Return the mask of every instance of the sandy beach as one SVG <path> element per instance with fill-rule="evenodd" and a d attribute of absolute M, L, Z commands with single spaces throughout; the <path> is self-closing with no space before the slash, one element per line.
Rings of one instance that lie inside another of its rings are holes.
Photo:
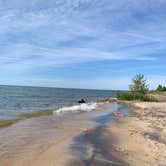
<path fill-rule="evenodd" d="M 118 118 L 113 113 L 118 110 L 123 114 L 127 114 L 129 107 L 123 104 L 118 104 L 115 102 L 113 103 L 103 103 L 98 106 L 94 111 L 88 112 L 73 113 L 59 115 L 57 116 L 56 114 L 34 118 L 29 119 L 18 122 L 11 126 L 4 128 L 0 128 L 0 165 L 3 166 L 43 166 L 50 165 L 48 166 L 63 165 L 92 165 L 88 162 L 97 163 L 97 155 L 93 160 L 93 154 L 97 149 L 92 146 L 96 141 L 103 146 L 104 145 L 102 140 L 98 140 L 103 129 L 105 128 L 105 124 Z M 101 157 L 101 162 L 108 162 L 105 155 L 106 152 L 102 151 L 100 153 L 105 157 Z M 107 156 L 111 162 L 118 161 L 115 156 Z M 89 139 L 89 134 L 94 133 Z"/>
<path fill-rule="evenodd" d="M 96 166 L 100 165 L 103 166 L 108 165 L 119 166 L 119 165 L 123 166 L 127 165 L 136 166 L 144 165 L 145 166 L 165 166 L 166 162 L 166 102 L 162 101 L 163 102 L 155 102 L 151 103 L 141 102 L 127 102 L 126 105 L 122 104 L 112 103 L 107 102 L 100 105 L 95 111 L 59 116 L 52 115 L 29 119 L 17 123 L 7 128 L 2 128 L 0 131 L 0 166 L 60 166 L 64 165 L 71 166 L 77 165 L 86 166 Z"/>
<path fill-rule="evenodd" d="M 108 131 L 117 138 L 118 141 L 114 144 L 117 151 L 121 153 L 121 159 L 127 162 L 127 165 L 136 166 L 144 165 L 145 166 L 165 166 L 166 164 L 166 127 L 166 103 L 152 103 L 136 102 L 131 105 L 135 106 L 134 115 L 122 118 L 112 123 L 107 126 Z"/>

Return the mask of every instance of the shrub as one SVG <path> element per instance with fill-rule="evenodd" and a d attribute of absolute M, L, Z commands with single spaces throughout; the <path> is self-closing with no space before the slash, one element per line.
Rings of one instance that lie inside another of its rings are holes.
<path fill-rule="evenodd" d="M 130 90 L 130 92 L 125 93 L 119 92 L 118 91 L 116 95 L 118 99 L 123 100 L 132 100 L 149 101 L 158 101 L 152 96 L 148 95 L 148 91 L 149 91 L 146 79 L 145 80 L 144 75 L 140 74 L 136 75 L 132 80 L 132 83 L 129 88 Z"/>
<path fill-rule="evenodd" d="M 158 85 L 157 89 L 155 90 L 159 91 L 163 92 L 161 91 L 166 91 L 166 87 L 161 85 Z"/>
<path fill-rule="evenodd" d="M 131 101 L 132 100 L 147 101 L 157 101 L 153 96 L 141 94 L 142 93 L 135 93 L 131 92 L 125 93 L 119 93 L 119 91 L 116 95 L 116 97 L 120 100 L 126 100 Z"/>

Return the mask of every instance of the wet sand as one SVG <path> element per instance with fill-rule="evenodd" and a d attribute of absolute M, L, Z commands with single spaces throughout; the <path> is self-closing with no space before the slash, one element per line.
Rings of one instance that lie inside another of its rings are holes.
<path fill-rule="evenodd" d="M 116 103 L 106 103 L 101 105 L 95 110 L 90 112 L 74 113 L 59 115 L 52 115 L 29 119 L 21 121 L 9 127 L 0 129 L 0 166 L 43 166 L 50 165 L 48 166 L 75 165 L 93 165 L 97 165 L 97 163 L 105 163 L 116 162 L 121 163 L 121 161 L 113 155 L 105 154 L 108 153 L 104 150 L 106 145 L 100 138 L 100 134 L 105 127 L 106 123 L 114 120 L 117 118 L 113 112 L 119 110 L 122 114 L 126 115 L 129 108 L 122 104 L 120 105 Z M 93 143 L 94 140 L 96 145 L 100 143 L 101 147 L 92 147 L 89 143 Z M 94 154 L 101 149 L 100 155 Z"/>

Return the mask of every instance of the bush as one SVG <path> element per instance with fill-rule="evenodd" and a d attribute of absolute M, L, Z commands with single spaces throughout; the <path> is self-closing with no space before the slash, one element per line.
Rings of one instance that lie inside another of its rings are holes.
<path fill-rule="evenodd" d="M 124 100 L 130 100 L 128 101 L 132 100 L 147 101 L 158 101 L 152 96 L 148 95 L 149 90 L 148 87 L 146 79 L 145 80 L 144 75 L 140 74 L 136 75 L 132 80 L 132 84 L 129 87 L 130 92 L 125 93 L 121 92 L 117 92 L 116 97 L 117 95 L 117 99 Z"/>
<path fill-rule="evenodd" d="M 152 96 L 146 95 L 139 93 L 127 92 L 129 93 L 119 93 L 119 91 L 116 95 L 119 100 L 126 100 L 130 101 L 133 100 L 148 101 L 158 101 Z"/>
<path fill-rule="evenodd" d="M 159 91 L 163 92 L 161 91 L 166 91 L 166 87 L 161 85 L 158 85 L 157 89 L 155 90 Z"/>

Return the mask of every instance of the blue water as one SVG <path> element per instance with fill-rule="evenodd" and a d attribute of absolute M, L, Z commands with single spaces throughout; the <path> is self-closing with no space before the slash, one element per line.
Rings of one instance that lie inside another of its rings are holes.
<path fill-rule="evenodd" d="M 13 119 L 18 117 L 23 114 L 31 113 L 43 110 L 55 110 L 60 108 L 77 104 L 78 100 L 83 98 L 89 100 L 96 100 L 110 97 L 114 97 L 116 92 L 115 91 L 97 90 L 88 90 L 74 89 L 52 88 L 33 87 L 13 86 L 0 86 L 0 120 Z"/>

